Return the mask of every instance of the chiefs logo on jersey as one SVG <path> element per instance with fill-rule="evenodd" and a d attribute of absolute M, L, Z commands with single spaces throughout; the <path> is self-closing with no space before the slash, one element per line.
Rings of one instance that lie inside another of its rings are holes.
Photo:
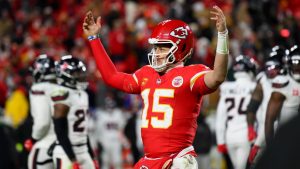
<path fill-rule="evenodd" d="M 170 35 L 175 37 L 178 38 L 182 39 L 186 39 L 186 38 L 188 34 L 188 32 L 186 28 L 182 27 L 179 27 L 177 28 L 170 33 Z"/>

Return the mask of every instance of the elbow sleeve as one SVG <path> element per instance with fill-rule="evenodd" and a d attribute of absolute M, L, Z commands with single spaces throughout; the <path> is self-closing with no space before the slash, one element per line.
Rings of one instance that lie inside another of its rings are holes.
<path fill-rule="evenodd" d="M 72 146 L 70 140 L 68 136 L 68 122 L 66 117 L 61 117 L 63 118 L 55 118 L 53 119 L 55 132 L 60 145 L 61 145 L 63 149 L 69 158 L 71 160 L 72 160 L 76 159 L 75 154 L 72 148 Z"/>

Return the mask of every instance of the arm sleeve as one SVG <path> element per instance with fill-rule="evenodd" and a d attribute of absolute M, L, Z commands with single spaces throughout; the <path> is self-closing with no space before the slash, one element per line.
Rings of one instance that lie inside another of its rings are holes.
<path fill-rule="evenodd" d="M 55 118 L 53 119 L 55 132 L 56 133 L 57 139 L 70 160 L 76 160 L 76 157 L 74 152 L 72 148 L 72 146 L 70 140 L 68 136 L 68 121 L 66 117 L 61 117 L 63 118 Z"/>
<path fill-rule="evenodd" d="M 116 68 L 107 54 L 100 40 L 96 39 L 91 41 L 90 42 L 94 57 L 97 67 L 100 72 L 105 83 L 112 87 L 123 91 L 127 93 L 134 93 L 136 94 L 140 92 L 140 89 L 138 84 L 133 76 L 133 75 L 120 72 L 118 72 Z"/>
<path fill-rule="evenodd" d="M 217 144 L 225 144 L 225 140 L 226 124 L 226 120 L 227 120 L 225 104 L 224 99 L 222 96 L 219 101 L 217 109 L 216 124 L 216 132 Z"/>
<path fill-rule="evenodd" d="M 199 65 L 195 66 L 197 70 L 194 74 L 190 80 L 190 87 L 193 92 L 196 92 L 201 94 L 202 95 L 208 94 L 213 92 L 217 89 L 210 89 L 205 83 L 204 78 L 205 74 L 211 71 L 211 69 L 203 65 Z"/>
<path fill-rule="evenodd" d="M 31 113 L 33 118 L 32 137 L 33 139 L 38 140 L 45 136 L 46 135 L 51 123 L 50 103 L 49 98 L 45 95 L 44 91 L 35 90 L 31 90 L 30 95 L 30 101 Z"/>

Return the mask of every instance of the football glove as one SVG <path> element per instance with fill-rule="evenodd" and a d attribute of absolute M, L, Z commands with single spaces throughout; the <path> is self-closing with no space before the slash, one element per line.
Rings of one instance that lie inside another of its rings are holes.
<path fill-rule="evenodd" d="M 227 153 L 227 146 L 224 144 L 220 144 L 220 146 L 219 144 L 217 148 L 219 152 L 224 154 Z"/>
<path fill-rule="evenodd" d="M 80 166 L 78 162 L 76 161 L 74 162 L 72 162 L 72 169 L 80 169 Z"/>
<path fill-rule="evenodd" d="M 254 140 L 257 136 L 256 131 L 254 129 L 253 125 L 248 125 L 248 139 L 250 142 Z"/>
<path fill-rule="evenodd" d="M 95 168 L 96 169 L 100 169 L 100 167 L 98 161 L 99 160 L 94 159 L 93 161 Z"/>
<path fill-rule="evenodd" d="M 26 139 L 24 143 L 24 148 L 29 152 L 30 152 L 33 146 L 36 141 L 37 140 L 35 140 L 31 138 L 27 139 Z"/>
<path fill-rule="evenodd" d="M 260 148 L 259 146 L 255 145 L 251 148 L 248 159 L 249 163 L 253 163 L 256 156 Z"/>

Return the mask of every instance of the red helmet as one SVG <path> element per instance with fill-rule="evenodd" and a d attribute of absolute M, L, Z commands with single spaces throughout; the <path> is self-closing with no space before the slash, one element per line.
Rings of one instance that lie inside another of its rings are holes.
<path fill-rule="evenodd" d="M 194 47 L 194 37 L 193 33 L 191 29 L 185 22 L 178 20 L 166 20 L 161 22 L 154 28 L 154 29 L 151 36 L 148 40 L 149 44 L 156 45 L 165 44 L 169 44 L 171 47 L 168 53 L 167 54 L 167 58 L 165 62 L 165 63 L 158 65 L 157 62 L 156 57 L 157 59 L 158 54 L 156 54 L 154 48 L 148 55 L 149 63 L 156 71 L 160 72 L 165 70 L 171 64 L 185 60 L 187 57 L 191 55 Z"/>

